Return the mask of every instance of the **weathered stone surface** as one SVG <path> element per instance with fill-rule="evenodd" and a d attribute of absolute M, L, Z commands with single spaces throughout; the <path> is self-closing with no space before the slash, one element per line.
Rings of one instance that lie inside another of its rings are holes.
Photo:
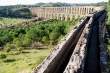
<path fill-rule="evenodd" d="M 39 18 L 53 19 L 67 20 L 71 20 L 75 18 L 82 17 L 86 16 L 85 15 L 93 12 L 95 7 L 93 6 L 72 6 L 70 7 L 43 7 L 29 8 L 33 15 L 36 16 L 41 17 Z"/>
<path fill-rule="evenodd" d="M 85 17 L 85 18 L 81 20 L 82 21 L 78 23 L 74 29 L 73 29 L 63 38 L 61 40 L 58 44 L 58 45 L 54 47 L 54 48 L 50 54 L 39 66 L 34 69 L 33 73 L 51 73 L 55 72 L 60 65 L 63 59 L 64 57 L 65 59 L 65 57 L 70 49 L 71 49 L 72 46 L 70 45 L 73 45 L 76 41 L 77 40 L 79 39 L 75 37 L 78 36 L 78 34 L 81 34 L 80 30 L 82 26 L 86 25 L 83 23 L 87 21 L 87 17 Z M 73 40 L 72 39 L 74 39 L 74 43 Z M 74 58 L 77 59 L 77 58 L 78 57 Z M 76 34 L 77 32 L 77 35 Z M 57 69 L 54 69 L 55 68 Z"/>
<path fill-rule="evenodd" d="M 108 55 L 106 51 L 106 48 L 105 48 L 104 37 L 106 33 L 106 31 L 104 27 L 105 26 L 105 22 L 104 21 L 105 21 L 105 18 L 106 18 L 106 13 L 104 13 L 100 18 L 98 22 L 99 23 L 99 48 L 100 48 L 100 67 L 101 67 L 101 73 L 109 73 L 109 69 L 108 69 Z M 103 23 L 104 22 L 104 23 Z"/>
<path fill-rule="evenodd" d="M 55 72 L 60 65 L 61 64 L 61 60 L 64 60 L 64 58 L 69 50 L 70 50 L 71 45 L 69 45 L 74 43 L 72 43 L 74 38 L 74 42 L 76 39 L 74 35 L 78 33 L 79 33 L 78 28 L 79 30 L 82 24 L 84 25 L 87 20 L 87 17 L 86 17 L 80 21 L 74 29 L 72 29 L 70 33 L 69 33 L 62 39 L 61 40 L 58 44 L 53 50 L 50 54 L 39 66 L 34 69 L 33 73 L 55 73 Z M 93 26 L 93 20 L 97 19 L 97 17 L 99 17 L 104 11 L 103 9 L 102 11 L 98 11 L 94 13 L 93 12 L 93 16 L 91 16 L 88 23 L 86 23 L 86 25 L 82 33 L 82 35 L 81 35 L 76 47 L 74 50 L 74 51 L 66 68 L 64 72 L 62 73 L 83 73 L 84 70 L 85 60 L 87 53 L 87 49 L 88 43 L 92 29 L 91 29 Z M 108 66 L 107 60 L 107 56 L 106 49 L 105 49 L 102 30 L 102 26 L 101 25 L 103 20 L 103 16 L 101 22 L 99 19 L 99 25 L 100 23 L 99 28 L 100 28 L 99 31 L 99 39 L 100 45 L 99 43 L 100 51 L 100 60 L 101 72 L 104 73 L 108 73 L 107 65 Z M 56 68 L 56 70 L 53 69 Z"/>

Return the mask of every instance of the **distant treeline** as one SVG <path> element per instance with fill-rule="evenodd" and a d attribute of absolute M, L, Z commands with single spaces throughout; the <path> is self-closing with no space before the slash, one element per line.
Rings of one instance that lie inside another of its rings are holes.
<path fill-rule="evenodd" d="M 68 3 L 64 3 L 58 2 L 54 3 L 50 2 L 51 3 L 38 3 L 31 5 L 14 5 L 4 6 L 0 6 L 0 8 L 18 8 L 27 7 L 25 8 L 34 7 L 55 7 L 68 6 L 102 6 L 106 4 L 107 4 L 107 2 L 103 2 L 93 3 L 70 3 L 72 4 Z"/>
<path fill-rule="evenodd" d="M 9 17 L 22 18 L 28 18 L 32 17 L 31 14 L 30 10 L 27 8 L 32 7 L 56 7 L 69 6 L 102 6 L 106 5 L 106 2 L 92 3 L 88 4 L 84 3 L 79 3 L 81 4 L 76 3 L 72 4 L 66 3 L 56 2 L 58 3 L 37 3 L 33 5 L 14 5 L 4 6 L 0 6 L 0 17 Z"/>
<path fill-rule="evenodd" d="M 10 7 L 12 6 L 8 7 L 3 6 L 1 7 L 0 8 L 0 17 L 5 17 L 18 18 L 31 18 L 32 17 L 31 14 L 30 10 L 28 8 L 20 7 L 18 8 L 14 7 Z"/>

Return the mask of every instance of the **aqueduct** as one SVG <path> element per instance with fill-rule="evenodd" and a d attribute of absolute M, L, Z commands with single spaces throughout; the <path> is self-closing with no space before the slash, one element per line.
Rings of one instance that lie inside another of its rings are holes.
<path fill-rule="evenodd" d="M 75 27 L 66 35 L 61 39 L 61 40 L 54 48 L 51 52 L 40 65 L 35 68 L 32 73 L 109 73 L 108 67 L 108 63 L 107 61 L 108 59 L 104 41 L 105 37 L 109 35 L 107 35 L 106 24 L 106 17 L 107 13 L 105 9 L 102 9 L 98 7 L 92 7 L 87 6 L 83 7 L 48 7 L 34 8 L 30 8 L 32 14 L 41 18 L 54 19 L 67 20 L 71 20 L 77 17 L 83 17 L 83 19 L 79 21 Z"/>
<path fill-rule="evenodd" d="M 32 15 L 37 16 L 41 18 L 52 19 L 68 20 L 71 20 L 78 17 L 83 17 L 87 14 L 93 12 L 95 7 L 91 6 L 72 6 L 68 7 L 39 7 L 29 8 L 32 14 Z"/>

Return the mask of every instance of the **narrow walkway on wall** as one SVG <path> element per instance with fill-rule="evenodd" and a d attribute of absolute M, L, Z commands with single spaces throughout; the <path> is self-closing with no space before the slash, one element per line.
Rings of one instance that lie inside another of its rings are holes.
<path fill-rule="evenodd" d="M 87 58 L 85 64 L 85 69 L 84 73 L 100 73 L 100 55 L 99 57 L 100 53 L 98 46 L 98 26 L 97 21 L 94 21 L 93 26 L 92 32 L 90 37 L 90 41 L 87 49 Z"/>

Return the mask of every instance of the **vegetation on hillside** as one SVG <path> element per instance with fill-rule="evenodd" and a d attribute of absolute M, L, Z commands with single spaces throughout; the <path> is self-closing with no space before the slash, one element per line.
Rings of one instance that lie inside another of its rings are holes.
<path fill-rule="evenodd" d="M 0 27 L 8 26 L 17 24 L 23 22 L 25 22 L 31 20 L 31 19 L 18 18 L 12 18 L 0 17 Z"/>
<path fill-rule="evenodd" d="M 13 28 L 9 28 L 0 30 L 0 46 L 3 47 L 8 43 L 9 45 L 10 43 L 12 48 L 13 46 L 16 47 L 36 47 L 37 44 L 35 43 L 38 42 L 39 42 L 47 44 L 52 44 L 50 45 L 57 43 L 61 38 L 62 37 L 67 33 L 71 26 L 72 26 L 77 23 L 80 19 L 78 19 L 80 18 L 69 21 L 64 21 L 53 19 L 41 22 L 40 22 L 36 24 L 25 26 L 23 26 L 15 28 L 11 29 Z M 35 45 L 31 45 L 34 43 Z"/>
<path fill-rule="evenodd" d="M 110 34 L 110 0 L 109 0 L 107 6 L 107 29 L 110 36 Z M 105 42 L 107 50 L 109 57 L 108 64 L 109 62 L 109 71 L 110 69 L 110 37 L 109 38 L 105 40 Z"/>
<path fill-rule="evenodd" d="M 5 28 L 0 30 L 0 51 L 0 73 L 9 73 L 28 72 L 26 73 L 32 72 L 32 68 L 33 69 L 41 63 L 49 53 L 52 49 L 53 48 L 53 44 L 57 44 L 64 35 L 68 33 L 81 18 L 77 18 L 77 19 L 67 21 L 63 21 L 54 19 L 49 20 L 40 22 L 35 24 L 24 26 L 17 27 L 13 28 Z"/>
<path fill-rule="evenodd" d="M 11 8 L 4 7 L 0 7 L 0 17 L 9 17 L 13 18 L 11 17 L 16 18 L 31 18 L 32 17 L 31 14 L 30 10 L 27 8 L 17 8 L 9 7 Z"/>

